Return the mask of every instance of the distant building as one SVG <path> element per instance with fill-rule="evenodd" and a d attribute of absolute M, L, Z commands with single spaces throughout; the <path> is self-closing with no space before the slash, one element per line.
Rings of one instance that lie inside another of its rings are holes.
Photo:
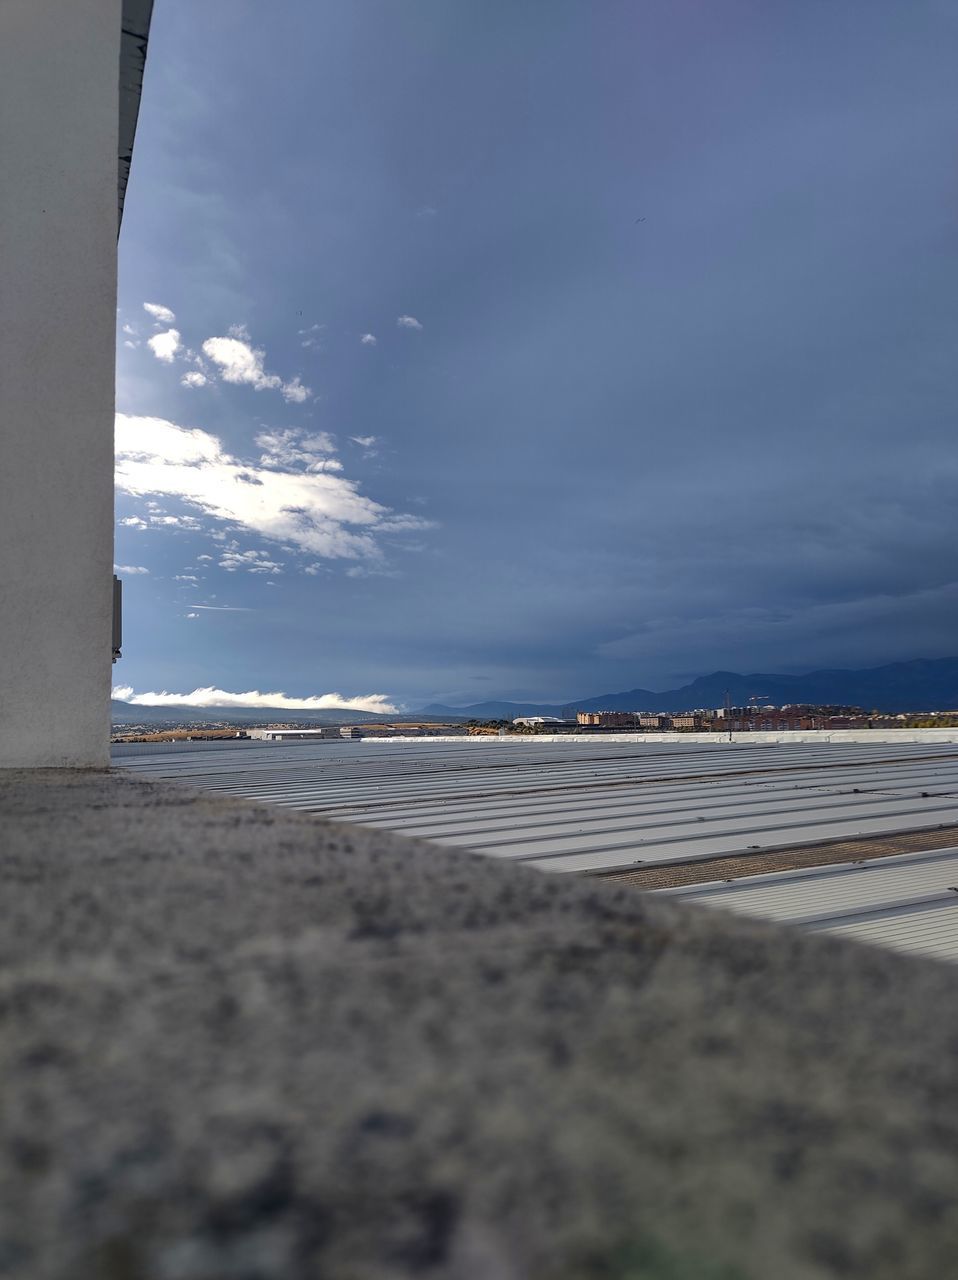
<path fill-rule="evenodd" d="M 454 736 L 467 736 L 469 730 L 463 725 L 383 724 L 370 723 L 360 726 L 356 725 L 344 726 L 335 732 L 343 738 L 352 739 L 374 738 L 378 739 L 395 738 L 424 738 Z"/>
<path fill-rule="evenodd" d="M 820 716 L 782 714 L 774 711 L 770 713 L 763 710 L 758 712 L 724 716 L 711 722 L 710 728 L 723 732 L 773 732 L 823 729 L 829 727 L 825 719 Z"/>
<path fill-rule="evenodd" d="M 671 716 L 671 722 L 672 728 L 676 730 L 689 731 L 700 730 L 707 727 L 705 719 L 700 714 L 692 713 Z"/>
<path fill-rule="evenodd" d="M 685 717 L 674 717 L 665 713 L 604 711 L 600 712 L 577 712 L 577 724 L 584 729 L 613 731 L 618 730 L 667 731 L 675 727 L 689 727 L 688 716 L 694 716 L 698 722 L 704 723 L 708 713 L 699 712 L 687 713 Z"/>
<path fill-rule="evenodd" d="M 640 714 L 638 717 L 638 725 L 642 730 L 651 731 L 658 731 L 667 730 L 672 727 L 672 720 L 669 716 L 662 714 Z"/>
<path fill-rule="evenodd" d="M 576 721 L 550 716 L 526 716 L 515 718 L 512 722 L 513 726 L 519 729 L 525 729 L 537 732 L 552 732 L 561 733 L 573 731 L 576 727 Z"/>
<path fill-rule="evenodd" d="M 281 729 L 267 728 L 250 730 L 249 737 L 266 741 L 282 741 L 328 739 L 340 739 L 340 729 L 336 726 L 324 726 L 313 729 Z"/>
<path fill-rule="evenodd" d="M 550 716 L 525 716 L 516 718 L 511 722 L 515 725 L 522 727 L 530 727 L 555 724 L 565 724 L 567 722 L 561 718 Z"/>

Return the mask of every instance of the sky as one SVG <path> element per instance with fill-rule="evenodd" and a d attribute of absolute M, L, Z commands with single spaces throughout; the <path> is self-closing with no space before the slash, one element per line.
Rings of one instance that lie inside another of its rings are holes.
<path fill-rule="evenodd" d="M 637 687 L 668 689 L 714 669 L 790 672 L 958 655 L 958 451 L 958 4 L 951 0 L 525 0 L 163 0 L 155 8 L 135 152 L 120 241 L 116 560 L 125 583 L 124 656 L 114 675 L 125 696 L 276 694 L 377 709 L 505 698 L 559 701 Z"/>

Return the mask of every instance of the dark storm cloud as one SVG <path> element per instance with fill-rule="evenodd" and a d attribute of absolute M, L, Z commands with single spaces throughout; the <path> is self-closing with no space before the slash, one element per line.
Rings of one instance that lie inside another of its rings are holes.
<path fill-rule="evenodd" d="M 383 688 L 403 699 L 473 697 L 476 668 L 489 675 L 483 695 L 564 697 L 639 684 L 653 687 L 715 667 L 790 669 L 953 654 L 958 616 L 954 427 L 958 338 L 958 186 L 955 167 L 958 25 L 949 4 L 641 4 L 459 5 L 346 0 L 267 11 L 255 4 L 194 6 L 179 0 L 158 13 L 137 164 L 124 223 L 124 301 L 161 296 L 205 333 L 248 321 L 276 366 L 298 370 L 321 399 L 299 411 L 308 427 L 378 442 L 355 476 L 369 497 L 399 511 L 418 503 L 440 529 L 398 548 L 387 576 L 287 575 L 270 595 L 270 622 L 191 662 L 199 685 Z M 295 419 L 211 397 L 189 411 L 139 352 L 122 354 L 134 413 L 154 413 L 215 432 L 241 457 L 256 430 L 284 428 Z M 141 649 L 144 663 L 170 661 L 156 617 Z M 301 347 L 305 321 L 324 325 L 322 350 Z M 397 328 L 396 316 L 415 316 L 422 331 Z"/>

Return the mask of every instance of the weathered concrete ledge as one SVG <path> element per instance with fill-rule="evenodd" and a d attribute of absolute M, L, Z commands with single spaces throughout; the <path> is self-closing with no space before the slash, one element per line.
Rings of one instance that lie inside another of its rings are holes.
<path fill-rule="evenodd" d="M 0 774 L 0 1080 L 0 1275 L 18 1280 L 390 1280 L 415 1274 L 459 1280 L 797 1280 L 825 1276 L 896 1280 L 953 1275 L 958 1247 L 958 1013 L 952 968 L 694 910 L 598 882 L 551 877 L 393 837 L 117 775 L 47 772 Z"/>

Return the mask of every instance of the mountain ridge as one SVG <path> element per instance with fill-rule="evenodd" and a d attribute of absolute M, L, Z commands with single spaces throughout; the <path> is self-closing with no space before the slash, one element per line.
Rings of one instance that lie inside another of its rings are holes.
<path fill-rule="evenodd" d="M 887 713 L 958 709 L 958 658 L 918 659 L 862 669 L 825 668 L 800 675 L 715 671 L 675 690 L 657 691 L 639 688 L 560 703 L 489 701 L 455 708 L 432 702 L 417 714 L 444 715 L 487 719 L 531 715 L 568 715 L 578 711 L 647 711 L 676 713 L 701 708 L 717 709 L 723 705 L 727 690 L 733 705 L 745 705 L 753 695 L 770 704 L 801 703 L 852 705 Z"/>
<path fill-rule="evenodd" d="M 112 724 L 163 726 L 190 724 L 198 725 L 218 723 L 231 725 L 308 724 L 324 725 L 335 724 L 387 723 L 438 719 L 428 713 L 377 713 L 339 708 L 291 710 L 287 708 L 253 707 L 198 707 L 187 705 L 150 704 L 146 705 L 132 704 L 115 699 L 111 701 Z M 456 719 L 461 718 L 450 713 Z"/>

